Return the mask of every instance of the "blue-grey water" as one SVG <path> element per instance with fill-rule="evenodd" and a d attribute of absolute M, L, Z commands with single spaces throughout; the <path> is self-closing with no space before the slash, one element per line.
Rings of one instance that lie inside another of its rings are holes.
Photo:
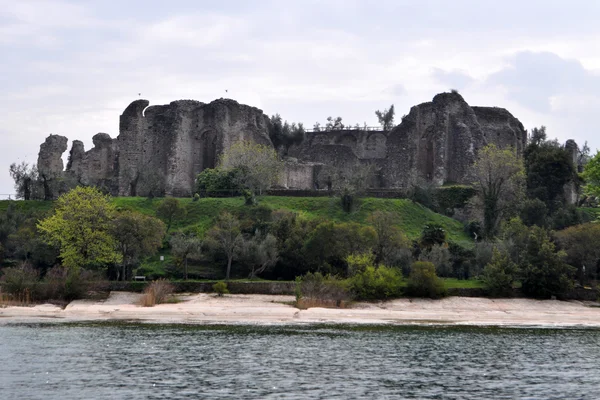
<path fill-rule="evenodd" d="M 388 327 L 318 327 L 170 326 L 114 324 L 20 324 L 16 325 L 0 325 L 0 399 L 332 399 L 600 399 L 600 330 Z"/>

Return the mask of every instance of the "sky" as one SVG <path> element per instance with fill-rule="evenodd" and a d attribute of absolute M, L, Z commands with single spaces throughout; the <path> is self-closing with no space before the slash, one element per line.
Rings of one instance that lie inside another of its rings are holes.
<path fill-rule="evenodd" d="M 505 107 L 529 129 L 545 124 L 549 137 L 588 143 L 593 153 L 600 147 L 599 129 L 595 118 L 600 105 L 600 0 L 505 0 L 501 1 L 479 0 L 234 0 L 119 0 L 0 0 L 0 195 L 15 193 L 8 169 L 11 162 L 36 162 L 39 146 L 51 132 L 84 141 L 87 151 L 92 147 L 91 137 L 101 131 L 117 137 L 119 116 L 129 103 L 142 97 L 155 106 L 183 98 L 207 102 L 224 96 L 260 108 L 268 115 L 279 113 L 286 121 L 303 122 L 308 128 L 318 121 L 324 124 L 327 116 L 341 116 L 346 124 L 378 125 L 374 111 L 394 104 L 398 121 L 414 105 L 431 100 L 435 94 L 457 88 L 470 105 Z"/>

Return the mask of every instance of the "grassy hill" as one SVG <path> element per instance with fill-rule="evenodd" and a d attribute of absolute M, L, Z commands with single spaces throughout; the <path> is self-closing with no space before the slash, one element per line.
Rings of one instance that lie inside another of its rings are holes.
<path fill-rule="evenodd" d="M 426 223 L 438 223 L 446 228 L 450 240 L 465 246 L 472 246 L 472 241 L 464 232 L 462 223 L 434 212 L 409 200 L 403 199 L 389 199 L 367 198 L 361 200 L 357 211 L 350 213 L 345 213 L 342 209 L 338 198 L 314 197 L 294 197 L 266 196 L 260 198 L 259 204 L 277 210 L 287 210 L 300 213 L 309 218 L 327 219 L 339 222 L 350 222 L 365 223 L 369 215 L 376 210 L 396 212 L 400 218 L 400 228 L 410 239 L 417 239 Z M 201 233 L 207 230 L 212 224 L 215 218 L 224 210 L 235 211 L 240 210 L 246 207 L 242 198 L 205 198 L 194 202 L 190 199 L 181 199 L 187 210 L 187 219 L 173 223 L 173 229 L 194 229 Z M 114 198 L 113 201 L 120 207 L 130 208 L 149 215 L 153 215 L 161 199 L 130 198 Z"/>
<path fill-rule="evenodd" d="M 462 223 L 434 212 L 418 204 L 406 199 L 390 199 L 368 198 L 361 199 L 356 211 L 349 213 L 343 212 L 338 197 L 294 197 L 266 196 L 259 199 L 259 204 L 277 210 L 281 209 L 300 213 L 309 218 L 327 219 L 339 222 L 350 222 L 365 223 L 369 215 L 376 210 L 395 212 L 400 216 L 400 229 L 411 239 L 417 239 L 426 223 L 438 223 L 446 228 L 449 240 L 467 247 L 472 247 L 472 240 L 464 233 Z M 196 201 L 186 198 L 180 199 L 187 209 L 187 215 L 185 219 L 174 222 L 172 229 L 194 230 L 200 233 L 205 232 L 212 224 L 214 220 L 222 211 L 227 210 L 232 212 L 246 208 L 243 198 L 206 198 Z M 149 215 L 155 215 L 156 209 L 162 199 L 150 199 L 139 197 L 116 197 L 112 200 L 118 207 L 131 209 Z M 13 201 L 19 209 L 26 211 L 47 211 L 52 209 L 52 202 L 36 201 Z M 10 201 L 0 201 L 0 212 L 5 211 Z"/>

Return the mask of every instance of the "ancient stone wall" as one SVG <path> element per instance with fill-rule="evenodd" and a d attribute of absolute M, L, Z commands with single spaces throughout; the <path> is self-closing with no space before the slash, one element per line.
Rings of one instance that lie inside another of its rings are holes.
<path fill-rule="evenodd" d="M 94 147 L 86 152 L 81 141 L 74 140 L 67 167 L 64 173 L 61 157 L 67 146 L 67 138 L 51 134 L 40 148 L 38 167 L 46 185 L 47 196 L 54 199 L 59 193 L 58 181 L 66 179 L 79 184 L 100 186 L 114 195 L 125 196 L 189 196 L 193 194 L 195 177 L 204 169 L 215 167 L 221 154 L 237 141 L 249 141 L 272 146 L 268 133 L 270 129 L 270 120 L 261 110 L 226 99 L 219 99 L 207 104 L 190 100 L 175 101 L 167 105 L 149 106 L 148 100 L 136 100 L 128 106 L 120 117 L 119 135 L 115 140 L 103 132 L 93 136 Z M 450 183 L 471 183 L 471 167 L 480 149 L 491 142 L 503 147 L 513 147 L 521 155 L 526 144 L 527 136 L 522 124 L 505 109 L 493 107 L 470 107 L 457 92 L 437 94 L 432 101 L 414 106 L 395 128 L 388 132 L 357 129 L 309 132 L 303 142 L 290 148 L 280 186 L 286 188 L 314 190 L 326 188 L 335 174 L 353 173 L 359 165 L 368 166 L 374 173 L 368 184 L 372 188 L 406 188 L 424 181 L 439 185 Z M 571 197 L 574 189 L 569 188 Z"/>

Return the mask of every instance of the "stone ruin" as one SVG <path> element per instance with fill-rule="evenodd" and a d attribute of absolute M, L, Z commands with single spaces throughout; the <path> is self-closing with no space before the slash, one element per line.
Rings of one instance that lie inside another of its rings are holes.
<path fill-rule="evenodd" d="M 130 104 L 120 117 L 119 135 L 114 140 L 107 133 L 98 133 L 93 138 L 94 147 L 86 152 L 80 140 L 73 141 L 67 166 L 64 171 L 61 156 L 67 148 L 68 138 L 51 134 L 40 147 L 38 170 L 45 184 L 46 198 L 54 198 L 59 195 L 65 183 L 97 186 L 116 196 L 190 196 L 194 194 L 195 177 L 205 169 L 215 167 L 221 154 L 237 141 L 249 141 L 273 147 L 269 134 L 271 126 L 269 118 L 261 110 L 227 99 L 219 99 L 207 104 L 189 100 L 174 101 L 168 105 L 150 106 L 148 100 L 137 100 Z M 493 107 L 470 107 L 458 92 L 438 94 L 429 102 L 414 106 L 396 127 L 387 132 L 359 129 L 307 132 L 303 142 L 289 148 L 284 158 L 286 168 L 279 185 L 286 189 L 325 189 L 333 170 L 350 171 L 357 165 L 371 165 L 376 174 L 368 186 L 375 188 L 405 188 L 423 181 L 441 185 L 450 183 L 469 184 L 473 181 L 470 167 L 476 159 L 478 150 L 492 142 L 503 148 L 512 147 L 521 155 L 526 144 L 527 134 L 522 124 L 505 109 Z"/>

